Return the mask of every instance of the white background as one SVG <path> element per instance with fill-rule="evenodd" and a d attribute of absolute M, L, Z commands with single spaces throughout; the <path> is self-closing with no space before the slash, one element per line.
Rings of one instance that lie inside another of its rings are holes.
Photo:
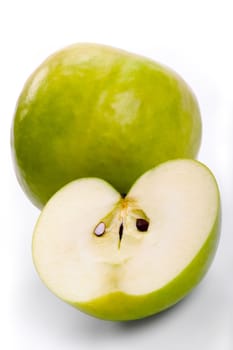
<path fill-rule="evenodd" d="M 1 284 L 0 289 L 0 348 L 8 350 L 27 350 L 120 349 L 194 350 L 198 349 L 213 350 L 228 350 L 233 349 L 233 209 L 233 83 L 233 16 L 232 1 L 210 1 L 206 0 L 174 1 L 135 1 L 87 1 L 45 1 L 7 0 L 0 3 L 0 170 L 1 220 L 0 263 Z M 31 252 L 31 243 L 32 231 L 39 212 L 27 199 L 20 188 L 14 175 L 10 151 L 10 128 L 17 98 L 28 75 L 52 52 L 66 45 L 82 41 L 104 43 L 148 56 L 173 68 L 191 85 L 199 101 L 203 122 L 203 138 L 199 158 L 211 168 L 219 182 L 222 198 L 222 236 L 215 260 L 205 279 L 191 295 L 172 309 L 145 320 L 127 323 L 116 323 L 101 321 L 85 315 L 65 304 L 52 295 L 42 284 L 36 274 L 32 263 Z"/>

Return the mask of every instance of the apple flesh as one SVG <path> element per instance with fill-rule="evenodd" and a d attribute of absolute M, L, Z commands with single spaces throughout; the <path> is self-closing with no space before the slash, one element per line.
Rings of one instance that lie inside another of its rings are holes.
<path fill-rule="evenodd" d="M 60 51 L 49 57 L 28 79 L 19 98 L 12 127 L 12 147 L 17 177 L 24 190 L 36 206 L 42 207 L 54 193 L 70 181 L 85 177 L 98 177 L 107 181 L 121 193 L 126 193 L 139 176 L 156 165 L 169 159 L 182 158 L 194 158 L 198 152 L 201 136 L 201 122 L 199 108 L 195 97 L 188 85 L 173 71 L 153 61 L 112 47 L 90 44 L 77 44 Z"/>
<path fill-rule="evenodd" d="M 36 268 L 41 278 L 51 291 L 66 302 L 93 316 L 110 320 L 129 320 L 141 318 L 157 313 L 176 303 L 195 287 L 205 274 L 213 258 L 219 238 L 220 200 L 217 183 L 209 169 L 199 162 L 192 160 L 173 160 L 160 165 L 141 176 L 124 198 L 111 186 L 103 180 L 95 178 L 86 178 L 73 181 L 57 192 L 44 207 L 36 225 L 33 238 L 33 257 Z"/>

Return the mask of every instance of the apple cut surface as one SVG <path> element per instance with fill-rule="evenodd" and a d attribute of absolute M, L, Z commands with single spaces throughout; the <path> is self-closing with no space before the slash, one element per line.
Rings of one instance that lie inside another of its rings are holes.
<path fill-rule="evenodd" d="M 176 160 L 167 162 L 149 171 L 140 177 L 124 199 L 105 181 L 95 178 L 80 179 L 72 182 L 64 187 L 53 196 L 44 208 L 35 228 L 33 242 L 33 257 L 36 268 L 41 278 L 51 291 L 64 300 L 84 311 L 100 318 L 116 320 L 126 320 L 144 317 L 160 311 L 174 304 L 190 291 L 202 278 L 212 259 L 217 246 L 219 229 L 220 202 L 217 184 L 211 172 L 201 163 L 191 160 Z"/>

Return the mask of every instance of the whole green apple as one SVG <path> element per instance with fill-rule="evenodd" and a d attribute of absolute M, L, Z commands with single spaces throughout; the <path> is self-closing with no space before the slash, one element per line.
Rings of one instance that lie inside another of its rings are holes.
<path fill-rule="evenodd" d="M 12 146 L 18 180 L 35 205 L 42 207 L 55 192 L 68 182 L 81 177 L 99 177 L 109 182 L 121 193 L 126 193 L 137 178 L 147 170 L 164 161 L 176 158 L 194 158 L 198 152 L 201 136 L 201 120 L 197 102 L 192 92 L 185 82 L 173 71 L 149 59 L 110 47 L 93 44 L 77 44 L 64 49 L 49 57 L 31 76 L 26 83 L 18 101 L 12 128 Z"/>
<path fill-rule="evenodd" d="M 164 310 L 179 301 L 198 284 L 208 269 L 215 253 L 219 237 L 220 221 L 220 198 L 217 183 L 212 173 L 202 164 L 193 160 L 184 159 L 168 161 L 145 173 L 138 179 L 124 198 L 111 186 L 100 178 L 86 178 L 73 181 L 58 191 L 46 204 L 35 227 L 32 247 L 34 263 L 41 278 L 50 290 L 63 300 L 83 311 L 97 317 L 112 320 L 130 320 L 145 317 Z"/>

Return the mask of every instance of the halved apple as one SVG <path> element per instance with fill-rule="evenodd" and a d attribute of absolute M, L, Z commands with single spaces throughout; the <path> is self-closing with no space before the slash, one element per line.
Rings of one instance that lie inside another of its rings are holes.
<path fill-rule="evenodd" d="M 105 181 L 95 178 L 85 178 L 71 182 L 56 193 L 49 201 L 43 210 L 35 228 L 33 240 L 33 255 L 35 266 L 41 278 L 51 291 L 65 301 L 85 312 L 100 318 L 112 320 L 128 320 L 141 318 L 151 315 L 171 306 L 185 296 L 201 279 L 207 270 L 213 258 L 218 242 L 220 222 L 220 198 L 217 183 L 209 169 L 198 161 L 182 159 L 166 162 L 147 172 L 139 178 L 126 196 L 122 196 Z"/>

